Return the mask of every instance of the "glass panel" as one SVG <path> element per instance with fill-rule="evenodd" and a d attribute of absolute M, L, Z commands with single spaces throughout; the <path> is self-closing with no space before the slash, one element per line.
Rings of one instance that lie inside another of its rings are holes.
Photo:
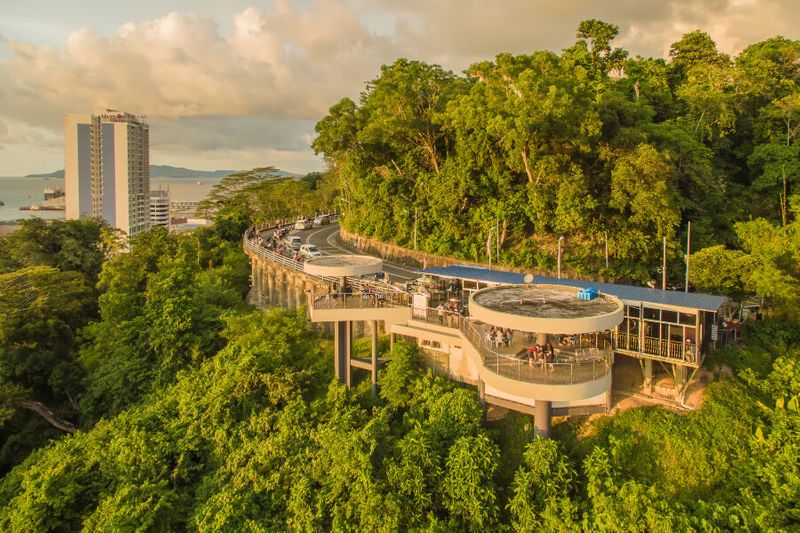
<path fill-rule="evenodd" d="M 669 340 L 676 342 L 683 342 L 683 327 L 679 326 L 669 326 Z"/>
<path fill-rule="evenodd" d="M 667 324 L 661 324 L 661 338 L 665 340 L 669 338 L 670 328 L 671 326 Z"/>
<path fill-rule="evenodd" d="M 659 323 L 646 321 L 644 323 L 644 332 L 646 337 L 659 338 Z"/>
<path fill-rule="evenodd" d="M 646 307 L 644 309 L 643 307 L 644 318 L 653 320 L 657 320 L 656 321 L 660 319 L 660 310 Z"/>
<path fill-rule="evenodd" d="M 692 343 L 693 345 L 696 341 L 696 331 L 694 327 L 685 327 L 684 329 L 684 333 L 687 344 Z"/>
<path fill-rule="evenodd" d="M 619 325 L 618 331 L 623 334 L 627 334 L 628 330 L 629 319 L 625 318 Z"/>
<path fill-rule="evenodd" d="M 661 319 L 662 322 L 674 323 L 678 323 L 678 313 L 674 311 L 662 310 Z"/>
<path fill-rule="evenodd" d="M 629 334 L 638 336 L 639 332 L 639 321 L 637 320 L 630 320 L 629 323 Z"/>
<path fill-rule="evenodd" d="M 640 313 L 640 309 L 639 306 L 627 306 L 627 316 L 634 317 L 639 317 Z"/>
<path fill-rule="evenodd" d="M 680 322 L 681 324 L 694 326 L 696 322 L 696 315 L 694 314 L 680 313 Z"/>

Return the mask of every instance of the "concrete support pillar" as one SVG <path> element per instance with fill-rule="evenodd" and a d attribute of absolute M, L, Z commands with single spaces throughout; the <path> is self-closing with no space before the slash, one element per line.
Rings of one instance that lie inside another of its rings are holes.
<path fill-rule="evenodd" d="M 258 281 L 257 274 L 258 274 L 257 261 L 254 257 L 251 256 L 251 296 L 255 302 L 257 299 L 258 290 L 257 286 Z"/>
<path fill-rule="evenodd" d="M 258 284 L 259 288 L 258 295 L 258 304 L 263 306 L 266 301 L 266 265 L 262 263 L 258 269 Z"/>
<path fill-rule="evenodd" d="M 542 438 L 549 438 L 551 431 L 551 414 L 552 416 L 551 401 L 535 400 L 534 410 L 535 412 L 534 417 L 535 435 Z"/>
<path fill-rule="evenodd" d="M 351 357 L 352 337 L 351 339 L 352 325 L 350 321 L 337 321 L 335 324 L 334 342 L 335 346 L 335 374 L 340 383 L 344 384 L 350 387 L 351 383 L 351 366 L 350 368 Z"/>
<path fill-rule="evenodd" d="M 680 365 L 675 364 L 675 383 L 677 390 L 679 394 L 683 393 L 683 392 L 687 385 L 688 380 L 688 376 L 687 367 Z"/>
<path fill-rule="evenodd" d="M 378 388 L 377 390 L 378 367 L 378 321 L 374 319 L 371 323 L 371 374 L 372 392 L 373 396 L 377 396 Z"/>
<path fill-rule="evenodd" d="M 394 348 L 396 337 L 395 333 L 390 333 L 390 350 L 391 352 Z"/>
<path fill-rule="evenodd" d="M 303 305 L 304 301 L 303 296 L 303 288 L 302 281 L 297 280 L 294 285 L 294 307 L 299 308 Z"/>
<path fill-rule="evenodd" d="M 286 288 L 286 277 L 284 273 L 278 272 L 276 275 L 275 286 L 276 284 L 276 292 L 275 305 L 279 307 L 285 308 L 286 306 L 285 300 Z"/>
<path fill-rule="evenodd" d="M 536 343 L 543 346 L 546 345 L 549 340 L 549 335 L 545 333 L 537 333 L 536 336 Z"/>
<path fill-rule="evenodd" d="M 480 403 L 484 408 L 486 404 L 485 383 L 482 379 L 478 378 L 478 385 L 479 399 Z"/>
<path fill-rule="evenodd" d="M 643 364 L 644 372 L 644 393 L 649 395 L 653 394 L 654 379 L 653 368 L 653 363 L 652 359 L 644 359 L 644 366 Z"/>

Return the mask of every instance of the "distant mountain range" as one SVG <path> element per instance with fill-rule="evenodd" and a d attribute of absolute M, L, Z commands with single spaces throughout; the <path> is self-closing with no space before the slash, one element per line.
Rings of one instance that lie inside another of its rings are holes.
<path fill-rule="evenodd" d="M 150 165 L 150 174 L 151 178 L 173 178 L 188 179 L 211 178 L 222 178 L 238 172 L 243 172 L 240 170 L 223 170 L 205 171 L 165 165 Z M 61 169 L 50 173 L 42 174 L 31 174 L 24 176 L 27 178 L 64 178 L 64 170 Z M 300 175 L 278 169 L 278 175 L 282 176 L 299 177 Z"/>

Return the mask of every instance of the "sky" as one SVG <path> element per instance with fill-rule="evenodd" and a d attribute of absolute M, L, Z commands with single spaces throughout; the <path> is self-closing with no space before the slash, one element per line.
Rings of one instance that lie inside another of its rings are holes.
<path fill-rule="evenodd" d="M 687 32 L 700 28 L 712 35 L 721 51 L 735 55 L 748 45 L 778 35 L 800 39 L 800 0 L 222 0 L 141 0 L 117 3 L 106 0 L 1 0 L 0 5 L 0 177 L 63 169 L 63 121 L 65 112 L 88 112 L 109 108 L 145 115 L 151 126 L 151 162 L 206 170 L 251 168 L 268 165 L 299 173 L 324 169 L 324 163 L 311 150 L 315 125 L 341 97 L 357 98 L 367 82 L 377 76 L 381 65 L 402 57 L 427 61 L 460 73 L 474 62 L 489 59 L 502 52 L 523 53 L 546 49 L 558 51 L 574 43 L 578 22 L 594 17 L 618 25 L 621 31 L 615 43 L 635 55 L 666 57 L 671 44 Z"/>

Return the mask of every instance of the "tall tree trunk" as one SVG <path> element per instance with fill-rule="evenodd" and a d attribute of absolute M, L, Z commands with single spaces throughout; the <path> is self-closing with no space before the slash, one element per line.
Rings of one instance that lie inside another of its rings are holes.
<path fill-rule="evenodd" d="M 780 203 L 782 219 L 782 225 L 785 227 L 787 224 L 787 212 L 788 208 L 787 204 L 788 192 L 788 187 L 785 166 L 782 167 L 783 187 L 783 193 L 781 194 Z"/>
<path fill-rule="evenodd" d="M 522 148 L 521 153 L 525 169 L 528 179 L 529 183 L 533 183 L 534 181 L 530 167 L 527 152 L 527 144 Z"/>
<path fill-rule="evenodd" d="M 434 148 L 426 143 L 425 147 L 428 152 L 436 174 L 440 173 L 438 162 Z"/>
<path fill-rule="evenodd" d="M 40 402 L 29 400 L 15 402 L 16 406 L 35 412 L 41 416 L 51 425 L 56 428 L 69 433 L 74 433 L 77 431 L 77 427 L 69 421 L 64 420 L 59 417 L 49 408 Z"/>

